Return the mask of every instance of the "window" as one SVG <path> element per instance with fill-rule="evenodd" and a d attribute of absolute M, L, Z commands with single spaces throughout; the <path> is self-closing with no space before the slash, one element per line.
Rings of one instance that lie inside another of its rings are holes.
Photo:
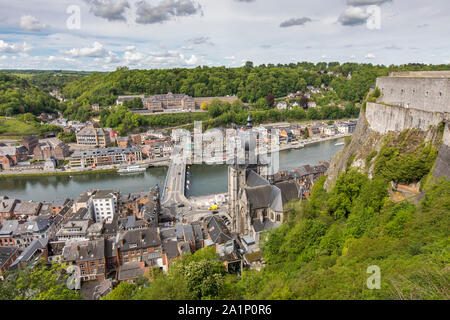
<path fill-rule="evenodd" d="M 78 265 L 80 266 L 80 269 L 84 269 L 85 267 L 85 265 L 83 264 Z"/>
<path fill-rule="evenodd" d="M 427 96 L 429 96 L 429 91 L 426 91 L 425 96 L 429 97 Z"/>

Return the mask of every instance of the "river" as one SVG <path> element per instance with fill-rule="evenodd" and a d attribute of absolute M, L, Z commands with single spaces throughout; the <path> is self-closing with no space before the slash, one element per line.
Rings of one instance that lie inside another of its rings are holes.
<path fill-rule="evenodd" d="M 157 184 L 163 185 L 168 168 L 160 167 L 148 169 L 144 174 L 122 175 L 114 173 L 101 173 L 76 176 L 57 176 L 15 177 L 0 180 L 0 196 L 6 195 L 10 198 L 15 198 L 23 200 L 50 201 L 55 199 L 70 198 L 75 199 L 83 192 L 89 189 L 118 189 L 123 193 L 134 193 L 146 191 Z M 280 170 L 289 170 L 306 164 L 315 165 L 320 161 L 325 160 L 329 161 L 343 146 L 334 146 L 338 142 L 343 142 L 344 138 L 336 140 L 324 141 L 309 145 L 302 149 L 285 150 L 280 152 Z M 227 165 L 221 165 L 212 166 L 206 165 L 196 165 L 191 167 L 191 184 L 186 192 L 188 196 L 197 196 L 227 192 Z"/>

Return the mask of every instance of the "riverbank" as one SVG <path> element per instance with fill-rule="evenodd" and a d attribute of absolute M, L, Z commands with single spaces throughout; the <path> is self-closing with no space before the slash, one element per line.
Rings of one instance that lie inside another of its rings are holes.
<path fill-rule="evenodd" d="M 0 196 L 4 195 L 25 201 L 31 200 L 38 201 L 51 201 L 68 197 L 74 199 L 78 198 L 80 194 L 90 189 L 103 189 L 107 190 L 120 188 L 122 194 L 146 192 L 156 185 L 160 185 L 160 190 L 163 190 L 164 182 L 167 176 L 167 167 L 153 167 L 141 174 L 129 175 L 121 175 L 114 171 L 100 174 L 101 170 L 77 173 L 68 171 L 63 175 L 46 176 L 41 171 L 41 175 L 27 176 L 17 175 L 7 179 L 0 179 Z M 215 194 L 226 193 L 228 189 L 228 165 L 209 165 L 203 164 L 190 167 L 190 189 L 187 193 L 187 198 Z M 336 146 L 334 140 L 316 143 L 312 143 L 304 148 L 280 151 L 280 159 L 279 166 L 280 170 L 292 170 L 303 165 L 315 165 L 321 161 L 329 161 L 343 146 Z"/>
<path fill-rule="evenodd" d="M 118 168 L 121 168 L 121 166 L 117 166 L 116 168 L 94 169 L 91 168 L 87 170 L 73 171 L 64 171 L 42 172 L 25 172 L 21 171 L 12 173 L 10 172 L 0 172 L 0 179 L 19 177 L 27 177 L 64 176 L 85 175 L 99 173 L 109 173 L 116 172 Z M 351 136 L 351 134 L 340 134 L 338 135 L 332 136 L 324 138 L 317 138 L 311 139 L 293 144 L 294 143 L 289 144 L 281 145 L 277 151 L 284 151 L 294 149 L 299 149 L 312 144 L 323 142 L 331 140 L 335 140 Z M 142 162 L 149 167 L 147 168 L 156 167 L 168 167 L 170 163 L 168 159 L 162 159 L 157 161 L 152 161 Z"/>
<path fill-rule="evenodd" d="M 117 169 L 97 169 L 99 170 L 79 171 L 61 171 L 53 172 L 31 173 L 24 173 L 20 172 L 12 174 L 13 173 L 0 173 L 0 179 L 12 178 L 19 177 L 38 177 L 61 176 L 75 176 L 104 173 L 112 173 L 117 172 Z"/>

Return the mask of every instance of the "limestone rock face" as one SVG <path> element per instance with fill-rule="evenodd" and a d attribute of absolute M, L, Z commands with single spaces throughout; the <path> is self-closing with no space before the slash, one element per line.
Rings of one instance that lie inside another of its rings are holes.
<path fill-rule="evenodd" d="M 386 136 L 397 137 L 405 130 L 413 129 L 418 131 L 416 144 L 425 141 L 436 141 L 441 138 L 436 129 L 442 122 L 446 123 L 433 174 L 434 177 L 450 177 L 450 131 L 449 126 L 448 113 L 428 112 L 418 110 L 408 109 L 396 106 L 387 106 L 382 104 L 368 103 L 366 112 L 361 112 L 357 126 L 350 142 L 332 159 L 327 174 L 328 177 L 324 187 L 329 191 L 338 177 L 340 173 L 345 171 L 350 167 L 357 167 L 362 171 L 366 172 L 372 177 L 374 160 L 369 163 L 369 168 L 366 168 L 366 158 L 374 151 L 379 152 L 385 141 Z"/>

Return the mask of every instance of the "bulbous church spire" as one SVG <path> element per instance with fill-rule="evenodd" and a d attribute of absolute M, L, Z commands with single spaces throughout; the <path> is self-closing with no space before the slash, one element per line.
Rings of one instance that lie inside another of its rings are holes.
<path fill-rule="evenodd" d="M 252 129 L 253 127 L 252 120 L 250 112 L 247 119 L 246 129 Z"/>

